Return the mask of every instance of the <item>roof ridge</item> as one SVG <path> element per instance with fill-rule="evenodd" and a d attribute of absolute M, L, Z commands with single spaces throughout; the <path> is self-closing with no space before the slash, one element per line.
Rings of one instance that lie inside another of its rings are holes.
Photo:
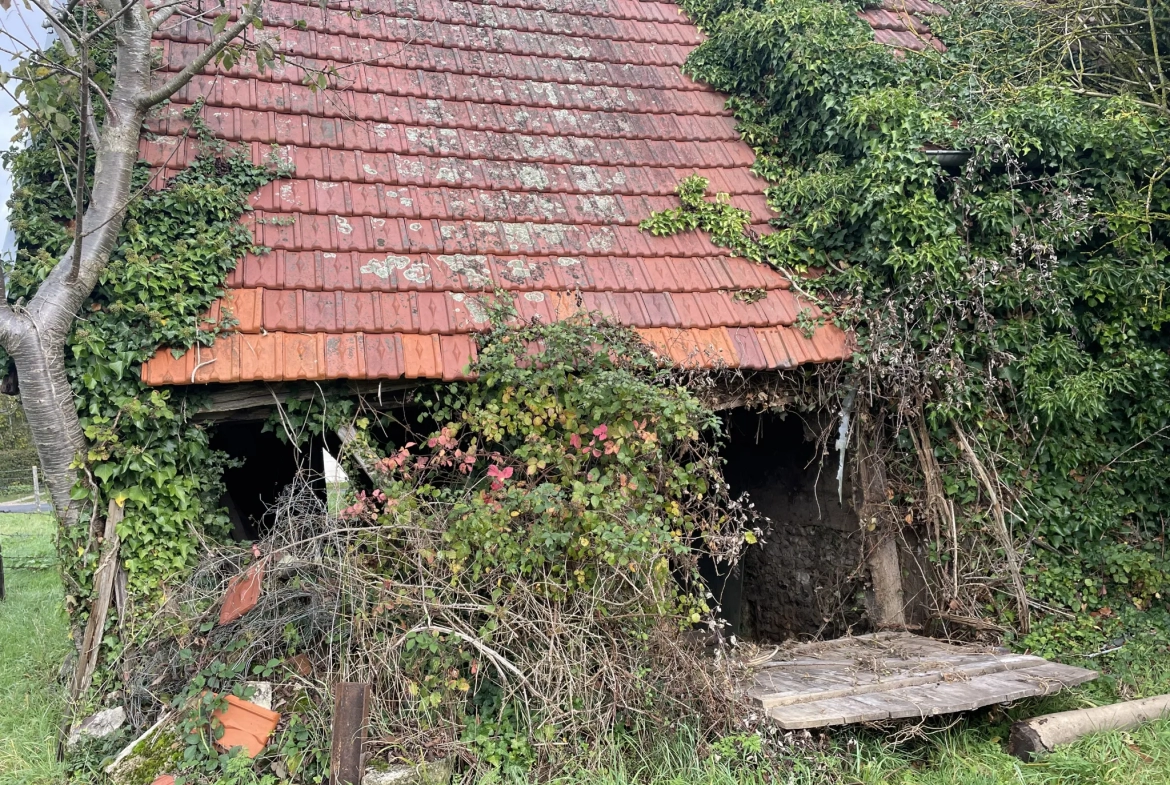
<path fill-rule="evenodd" d="M 391 12 L 368 13 L 355 18 L 340 9 L 332 9 L 340 18 L 323 22 L 312 21 L 299 10 L 285 18 L 277 13 L 286 7 L 301 9 L 304 5 L 286 0 L 269 0 L 261 7 L 260 16 L 265 27 L 283 27 L 286 23 L 301 22 L 300 29 L 314 31 L 328 29 L 329 22 L 352 22 L 354 29 L 364 26 L 367 31 L 359 34 L 364 38 L 369 37 L 370 20 L 388 20 L 401 25 L 405 23 L 432 24 L 549 37 L 627 42 L 631 43 L 696 45 L 702 42 L 702 36 L 698 28 L 688 21 L 661 22 L 646 20 L 628 20 L 605 16 L 588 16 L 568 14 L 558 14 L 573 19 L 592 19 L 610 21 L 614 29 L 610 31 L 570 31 L 535 29 L 504 24 L 477 24 L 438 14 L 431 16 L 410 16 L 396 15 Z M 694 32 L 689 38 L 676 37 L 670 41 L 659 37 L 635 37 L 634 31 L 620 32 L 627 27 L 644 28 L 638 32 L 648 36 L 650 30 L 684 28 L 690 27 Z M 166 31 L 186 28 L 203 29 L 204 25 L 184 21 L 165 27 Z M 231 18 L 239 17 L 239 7 L 229 7 L 228 13 Z M 456 3 L 443 0 L 439 7 L 445 9 Z M 320 10 L 320 5 L 313 5 L 308 11 Z M 481 8 L 500 8 L 496 6 L 480 4 Z M 538 12 L 551 15 L 557 12 Z"/>
<path fill-rule="evenodd" d="M 620 71 L 643 69 L 659 74 L 671 74 L 677 79 L 674 85 L 663 84 L 655 89 L 667 89 L 691 92 L 710 92 L 707 88 L 691 80 L 674 65 L 669 65 L 551 57 L 544 55 L 521 55 L 504 53 L 493 56 L 498 59 L 529 59 L 535 62 L 532 71 L 544 77 L 538 81 L 562 84 L 575 84 L 604 87 L 646 87 L 648 83 L 631 78 L 619 79 Z M 304 79 L 282 78 L 282 71 L 325 72 L 330 64 L 338 71 L 351 69 L 382 69 L 398 71 L 420 71 L 430 73 L 445 73 L 489 79 L 509 79 L 521 81 L 535 81 L 534 76 L 515 67 L 508 72 L 518 74 L 514 77 L 486 67 L 478 68 L 466 66 L 461 62 L 452 67 L 445 62 L 427 66 L 416 63 L 389 64 L 377 62 L 395 56 L 400 52 L 366 59 L 335 57 L 308 58 L 324 65 L 310 70 L 300 63 L 290 61 L 279 67 L 270 66 L 261 71 L 249 61 L 233 74 L 221 71 L 212 62 L 199 74 L 207 76 L 226 76 L 237 79 L 245 78 L 269 82 L 287 82 L 304 86 Z M 548 66 L 541 68 L 541 64 L 585 64 L 606 69 L 606 74 L 597 76 L 570 74 L 559 78 L 547 70 Z M 201 51 L 202 46 L 177 39 L 165 38 L 166 45 L 188 46 Z M 473 50 L 425 45 L 432 50 L 453 52 L 457 56 L 459 52 L 478 54 Z M 333 76 L 355 83 L 361 80 L 359 76 Z M 305 56 L 292 55 L 298 59 Z"/>
<path fill-rule="evenodd" d="M 564 7 L 553 7 L 538 0 L 444 0 L 443 5 L 449 7 L 459 5 L 481 6 L 495 9 L 516 10 L 552 14 L 666 24 L 693 24 L 685 15 L 682 8 L 675 3 L 658 0 L 626 0 L 640 6 L 655 7 L 663 15 L 657 19 L 644 16 L 626 16 L 613 12 L 607 13 L 596 8 L 588 10 L 576 10 Z M 381 10 L 368 11 L 353 6 L 367 6 L 375 4 L 355 2 L 341 2 L 337 0 L 327 0 L 325 7 L 335 11 L 350 12 L 357 10 L 364 14 L 390 14 Z M 417 0 L 398 3 L 395 10 L 400 11 L 419 4 Z M 621 9 L 627 2 L 618 1 L 605 3 L 614 9 Z M 569 4 L 578 3 L 597 6 L 596 1 L 567 0 Z M 670 14 L 667 9 L 674 9 L 675 15 Z M 321 4 L 313 3 L 314 10 Z M 414 16 L 406 18 L 419 18 Z"/>

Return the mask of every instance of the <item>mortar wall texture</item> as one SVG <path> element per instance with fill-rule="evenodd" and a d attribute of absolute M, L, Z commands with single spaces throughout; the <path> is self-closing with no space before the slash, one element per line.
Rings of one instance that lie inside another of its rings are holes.
<path fill-rule="evenodd" d="M 863 623 L 862 610 L 856 596 L 860 582 L 850 578 L 862 560 L 862 538 L 856 513 L 852 508 L 849 483 L 844 484 L 844 505 L 838 503 L 834 466 L 814 466 L 794 476 L 778 469 L 769 484 L 754 489 L 751 495 L 759 510 L 771 519 L 770 530 L 762 547 L 750 550 L 744 565 L 743 628 L 745 635 L 760 642 L 777 643 L 794 638 L 805 638 L 821 633 L 820 637 L 837 637 L 849 626 Z M 817 483 L 818 468 L 822 476 Z M 855 626 L 854 632 L 865 631 Z"/>

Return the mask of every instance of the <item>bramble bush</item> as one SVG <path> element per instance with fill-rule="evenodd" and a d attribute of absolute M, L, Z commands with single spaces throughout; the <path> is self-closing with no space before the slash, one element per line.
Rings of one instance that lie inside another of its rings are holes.
<path fill-rule="evenodd" d="M 274 507 L 267 535 L 249 546 L 211 543 L 145 646 L 136 649 L 131 680 L 182 705 L 209 674 L 216 675 L 218 691 L 239 688 L 244 674 L 265 667 L 297 716 L 258 762 L 259 771 L 274 765 L 294 782 L 317 782 L 329 736 L 327 711 L 330 684 L 342 679 L 372 684 L 371 736 L 381 763 L 429 760 L 455 754 L 470 771 L 548 772 L 605 754 L 619 726 L 639 735 L 682 718 L 727 727 L 734 674 L 726 658 L 713 663 L 691 630 L 717 625 L 712 601 L 697 569 L 700 558 L 731 562 L 757 537 L 751 507 L 729 498 L 718 455 L 720 422 L 644 344 L 635 331 L 582 314 L 552 325 L 501 320 L 482 340 L 472 382 L 422 388 L 407 407 L 418 419 L 410 427 L 365 399 L 300 410 L 305 425 L 354 427 L 342 457 L 354 482 L 368 485 L 335 517 L 308 486 L 293 490 Z M 263 569 L 261 600 L 246 616 L 222 626 L 216 617 L 226 581 L 253 565 Z M 231 762 L 213 750 L 206 721 L 188 718 L 185 772 L 200 782 Z M 309 664 L 310 680 L 292 672 L 294 657 Z"/>
<path fill-rule="evenodd" d="M 371 467 L 376 486 L 341 514 L 349 525 L 369 527 L 357 540 L 380 584 L 364 639 L 393 638 L 398 653 L 369 642 L 352 655 L 378 673 L 377 658 L 394 659 L 395 687 L 385 692 L 396 722 L 430 729 L 449 743 L 458 743 L 486 767 L 551 764 L 602 740 L 616 722 L 673 707 L 714 710 L 720 699 L 702 665 L 682 642 L 681 632 L 712 617 L 705 589 L 697 574 L 698 557 L 732 561 L 756 534 L 748 527 L 751 511 L 729 498 L 716 453 L 720 423 L 648 350 L 634 331 L 582 315 L 554 325 L 498 326 L 481 347 L 474 381 L 422 395 L 432 434 L 393 446 Z M 359 418 L 368 442 L 377 424 Z"/>

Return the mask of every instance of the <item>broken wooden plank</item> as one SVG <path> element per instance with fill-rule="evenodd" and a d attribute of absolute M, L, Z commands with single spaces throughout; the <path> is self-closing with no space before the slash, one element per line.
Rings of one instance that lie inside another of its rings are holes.
<path fill-rule="evenodd" d="M 1047 663 L 1036 668 L 985 674 L 969 680 L 926 684 L 880 692 L 866 693 L 770 707 L 767 713 L 785 729 L 798 729 L 831 725 L 904 719 L 924 719 L 928 717 L 977 709 L 989 705 L 1014 701 L 1023 698 L 1050 694 L 1066 686 L 1082 683 L 1095 675 L 1092 671 Z"/>
<path fill-rule="evenodd" d="M 1013 654 L 1001 648 L 950 644 L 904 633 L 885 633 L 882 637 L 852 638 L 791 648 L 760 668 L 743 687 L 743 693 L 764 708 L 769 716 L 787 730 L 859 722 L 923 718 L 1017 700 L 1024 697 L 1046 695 L 1097 677 L 1094 671 L 1052 663 L 1033 655 Z"/>
<path fill-rule="evenodd" d="M 99 562 L 94 574 L 94 586 L 96 594 L 90 609 L 90 614 L 80 647 L 79 656 L 70 691 L 71 702 L 75 703 L 89 688 L 96 665 L 109 607 L 119 566 L 118 556 L 119 540 L 116 529 L 123 517 L 123 506 L 110 499 Z"/>
<path fill-rule="evenodd" d="M 885 674 L 858 672 L 835 681 L 825 673 L 818 680 L 802 683 L 778 683 L 773 678 L 763 683 L 757 679 L 757 684 L 746 693 L 765 708 L 788 704 L 879 692 L 887 692 L 897 689 L 973 678 L 989 674 L 1039 667 L 1047 663 L 1043 659 L 1027 655 L 1017 655 L 956 664 L 954 668 L 932 668 L 919 672 L 903 670 Z M 768 689 L 774 686 L 783 689 Z"/>

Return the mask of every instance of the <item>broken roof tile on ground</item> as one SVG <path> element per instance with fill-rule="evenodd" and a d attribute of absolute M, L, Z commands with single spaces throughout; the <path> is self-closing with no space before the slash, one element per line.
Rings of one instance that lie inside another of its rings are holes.
<path fill-rule="evenodd" d="M 313 6 L 275 2 L 265 4 L 263 34 L 287 59 L 262 74 L 248 63 L 225 74 L 208 65 L 151 124 L 140 153 L 165 178 L 189 162 L 196 151 L 181 113 L 200 99 L 211 132 L 228 141 L 246 144 L 260 162 L 274 149 L 297 168 L 292 178 L 268 184 L 253 195 L 249 220 L 259 243 L 274 250 L 241 261 L 220 304 L 240 323 L 235 332 L 177 358 L 163 349 L 142 367 L 142 377 L 149 385 L 328 379 L 463 379 L 476 351 L 470 334 L 486 329 L 485 292 L 503 291 L 524 319 L 558 320 L 581 310 L 597 312 L 637 329 L 662 353 L 677 362 L 699 367 L 785 368 L 846 357 L 845 335 L 792 292 L 787 278 L 770 268 L 732 257 L 698 233 L 658 238 L 637 229 L 640 221 L 677 203 L 674 193 L 682 179 L 698 173 L 768 230 L 764 183 L 749 172 L 754 154 L 739 138 L 722 95 L 685 77 L 678 68 L 702 36 L 675 4 L 645 0 L 508 0 L 499 3 L 366 0 Z M 160 31 L 163 73 L 178 70 L 195 56 L 208 30 L 179 22 Z M 322 73 L 331 73 L 329 90 L 306 87 Z"/>

